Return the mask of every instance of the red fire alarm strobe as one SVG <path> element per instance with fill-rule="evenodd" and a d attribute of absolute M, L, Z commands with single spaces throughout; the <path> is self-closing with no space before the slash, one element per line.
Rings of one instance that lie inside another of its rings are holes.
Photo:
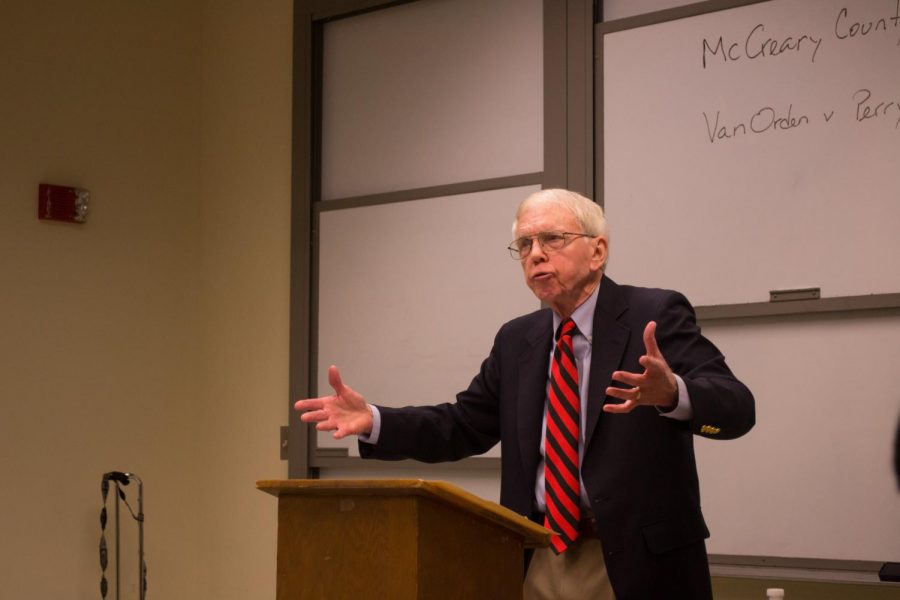
<path fill-rule="evenodd" d="M 87 217 L 90 195 L 88 190 L 79 188 L 47 184 L 39 184 L 38 215 L 39 219 L 78 223 L 85 223 Z"/>

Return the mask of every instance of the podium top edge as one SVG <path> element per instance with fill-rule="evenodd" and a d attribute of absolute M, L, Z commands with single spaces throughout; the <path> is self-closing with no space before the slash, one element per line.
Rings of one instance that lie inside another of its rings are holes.
<path fill-rule="evenodd" d="M 316 496 L 335 495 L 348 496 L 418 496 L 430 498 L 475 514 L 500 526 L 514 531 L 522 537 L 528 547 L 548 546 L 552 532 L 525 517 L 494 502 L 486 500 L 447 482 L 421 479 L 292 479 L 288 480 L 262 480 L 255 482 L 258 489 L 278 497 L 299 495 Z"/>
<path fill-rule="evenodd" d="M 318 491 L 326 492 L 332 490 L 340 490 L 350 493 L 357 491 L 362 494 L 377 491 L 405 490 L 416 489 L 430 490 L 446 488 L 460 489 L 449 483 L 419 479 L 290 479 L 288 480 L 262 480 L 256 482 L 257 488 L 274 495 L 291 494 L 312 494 Z"/>

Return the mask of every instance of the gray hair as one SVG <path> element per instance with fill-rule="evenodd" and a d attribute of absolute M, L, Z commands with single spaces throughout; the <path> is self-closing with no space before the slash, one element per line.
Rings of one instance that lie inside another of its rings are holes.
<path fill-rule="evenodd" d="M 525 209 L 537 204 L 555 204 L 563 206 L 572 212 L 584 233 L 594 236 L 602 236 L 608 240 L 608 227 L 603 209 L 600 205 L 576 192 L 563 189 L 551 188 L 536 192 L 527 197 L 518 207 L 512 226 L 512 233 L 515 238 L 519 218 Z"/>

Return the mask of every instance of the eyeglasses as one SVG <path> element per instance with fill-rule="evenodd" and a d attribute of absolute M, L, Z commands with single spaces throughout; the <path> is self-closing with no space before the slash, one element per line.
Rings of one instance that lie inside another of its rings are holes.
<path fill-rule="evenodd" d="M 515 260 L 524 260 L 531 252 L 535 238 L 538 242 L 540 247 L 543 251 L 548 253 L 558 251 L 568 245 L 575 239 L 581 237 L 595 237 L 590 234 L 552 231 L 550 232 L 543 232 L 530 236 L 522 237 L 516 240 L 508 247 L 511 257 Z"/>

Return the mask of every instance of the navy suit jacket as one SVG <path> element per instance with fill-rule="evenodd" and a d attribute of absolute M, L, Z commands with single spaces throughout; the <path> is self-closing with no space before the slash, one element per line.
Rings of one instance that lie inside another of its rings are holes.
<path fill-rule="evenodd" d="M 690 303 L 678 292 L 619 285 L 604 275 L 600 286 L 594 320 L 588 401 L 581 475 L 597 524 L 611 583 L 617 598 L 711 598 L 710 581 L 704 540 L 709 534 L 702 515 L 693 447 L 693 434 L 727 440 L 745 434 L 755 423 L 754 400 L 749 390 L 734 377 L 717 348 L 701 334 Z M 534 519 L 535 491 L 553 331 L 551 310 L 543 309 L 507 322 L 497 333 L 492 350 L 467 389 L 456 396 L 456 402 L 430 406 L 399 408 L 380 407 L 382 422 L 378 444 L 359 443 L 361 456 L 388 460 L 410 458 L 427 462 L 450 461 L 482 453 L 501 442 L 501 505 Z M 695 416 L 688 422 L 662 417 L 654 407 L 642 406 L 627 414 L 603 413 L 602 404 L 619 401 L 604 394 L 616 370 L 643 372 L 638 360 L 645 352 L 642 336 L 646 323 L 657 321 L 657 342 L 665 359 L 686 384 Z"/>

